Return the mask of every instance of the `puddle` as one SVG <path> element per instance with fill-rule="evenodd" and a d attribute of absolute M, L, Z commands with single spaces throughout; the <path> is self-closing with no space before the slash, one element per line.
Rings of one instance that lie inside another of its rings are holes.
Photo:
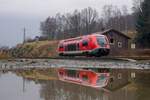
<path fill-rule="evenodd" d="M 113 82 L 108 85 L 108 87 L 105 87 L 110 91 L 108 91 L 101 89 L 97 89 L 90 87 L 83 86 L 71 83 L 59 81 L 57 75 L 56 69 L 33 69 L 27 70 L 5 71 L 1 71 L 0 74 L 0 99 L 3 100 L 149 100 L 150 98 L 150 71 L 148 70 L 131 70 L 115 69 L 111 70 L 111 75 L 113 78 Z"/>
<path fill-rule="evenodd" d="M 28 81 L 21 77 L 18 77 L 15 73 L 9 72 L 8 73 L 4 73 L 2 74 L 1 72 L 0 79 L 0 99 L 3 100 L 44 100 L 40 98 L 40 92 L 39 94 L 40 88 L 40 84 L 34 84 L 36 83 L 32 81 Z"/>

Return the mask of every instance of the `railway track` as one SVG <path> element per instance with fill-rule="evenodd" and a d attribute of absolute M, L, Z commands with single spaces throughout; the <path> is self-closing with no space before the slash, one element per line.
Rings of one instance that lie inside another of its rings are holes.
<path fill-rule="evenodd" d="M 109 60 L 107 61 L 112 60 L 118 61 L 117 60 L 121 61 L 125 61 L 136 62 L 136 60 L 134 59 L 129 58 L 125 58 L 119 57 L 121 58 L 117 57 L 116 58 L 114 57 L 56 57 L 54 58 L 48 58 L 51 59 L 61 59 L 66 60 L 64 59 L 69 60 L 107 60 L 105 61 Z"/>
<path fill-rule="evenodd" d="M 15 60 L 18 61 L 18 60 L 22 61 L 24 59 L 28 60 L 41 59 L 46 60 L 50 59 L 54 59 L 58 60 L 56 59 L 61 60 L 81 60 L 84 61 L 82 60 L 87 61 L 87 60 L 90 61 L 88 60 L 95 61 L 101 61 L 105 60 L 106 61 L 111 61 L 109 60 L 114 61 L 125 61 L 136 62 L 136 60 L 135 59 L 131 59 L 134 57 L 130 58 L 122 57 L 91 57 L 77 56 L 73 57 L 69 56 L 58 56 L 56 57 L 41 57 L 33 58 L 27 57 L 15 59 L 9 59 L 11 62 L 11 60 Z"/>

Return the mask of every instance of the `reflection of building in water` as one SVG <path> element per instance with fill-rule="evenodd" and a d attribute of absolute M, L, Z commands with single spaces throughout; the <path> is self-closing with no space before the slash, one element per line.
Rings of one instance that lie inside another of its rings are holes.
<path fill-rule="evenodd" d="M 121 69 L 111 69 L 110 72 L 110 79 L 108 85 L 106 87 L 107 89 L 112 90 L 118 89 L 128 84 L 129 82 L 130 77 L 130 73 L 129 70 Z"/>
<path fill-rule="evenodd" d="M 137 98 L 136 91 L 137 90 L 133 90 L 127 87 L 119 89 L 115 91 L 110 92 L 102 90 L 100 90 L 84 86 L 82 86 L 75 84 L 65 82 L 57 81 L 48 81 L 44 83 L 41 83 L 42 86 L 40 91 L 40 95 L 42 99 L 47 100 L 139 100 L 135 98 Z"/>
<path fill-rule="evenodd" d="M 42 84 L 41 93 L 41 97 L 45 99 L 43 100 L 108 100 L 108 92 L 106 92 L 102 90 L 95 90 L 97 89 L 82 86 L 70 83 L 63 82 L 59 81 L 48 81 L 50 82 L 46 82 L 46 84 Z"/>

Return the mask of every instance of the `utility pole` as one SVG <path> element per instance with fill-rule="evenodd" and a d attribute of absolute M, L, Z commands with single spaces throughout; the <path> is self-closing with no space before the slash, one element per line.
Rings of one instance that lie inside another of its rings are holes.
<path fill-rule="evenodd" d="M 139 8 L 141 12 L 142 14 L 143 12 L 141 7 L 142 1 L 143 0 L 140 0 Z"/>
<path fill-rule="evenodd" d="M 23 43 L 27 42 L 26 41 L 26 29 L 24 27 L 23 32 Z"/>
<path fill-rule="evenodd" d="M 22 86 L 23 90 L 23 94 L 26 90 L 25 89 L 25 79 L 23 78 L 22 77 L 23 81 L 23 86 L 22 84 L 23 88 Z"/>

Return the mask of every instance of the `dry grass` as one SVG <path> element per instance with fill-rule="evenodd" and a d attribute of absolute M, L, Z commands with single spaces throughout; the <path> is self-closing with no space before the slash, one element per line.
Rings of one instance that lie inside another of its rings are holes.
<path fill-rule="evenodd" d="M 14 51 L 15 51 L 17 57 L 27 57 L 31 58 L 44 57 L 53 57 L 57 55 L 56 48 L 57 50 L 58 41 L 36 41 L 38 42 L 33 42 L 27 43 L 20 45 L 18 45 Z"/>
<path fill-rule="evenodd" d="M 0 59 L 5 59 L 10 58 L 10 55 L 8 53 L 0 52 Z"/>

